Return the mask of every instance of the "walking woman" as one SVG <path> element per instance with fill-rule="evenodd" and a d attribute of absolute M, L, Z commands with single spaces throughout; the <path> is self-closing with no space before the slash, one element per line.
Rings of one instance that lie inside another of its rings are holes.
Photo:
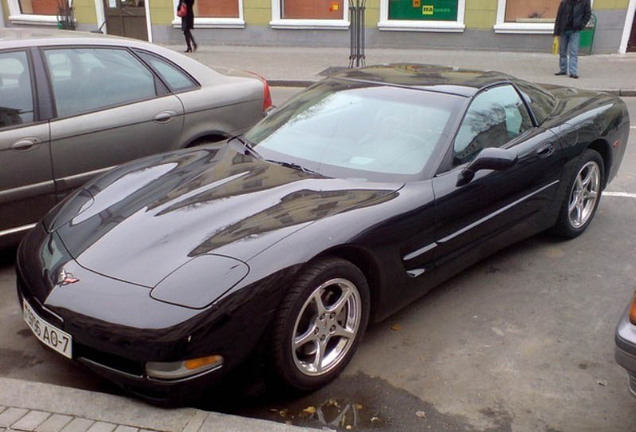
<path fill-rule="evenodd" d="M 177 9 L 177 15 L 181 17 L 181 27 L 184 34 L 187 47 L 186 52 L 192 52 L 197 50 L 197 44 L 194 39 L 191 31 L 194 26 L 194 6 L 195 0 L 180 0 Z M 186 14 L 180 13 L 180 12 L 184 5 L 186 9 Z"/>

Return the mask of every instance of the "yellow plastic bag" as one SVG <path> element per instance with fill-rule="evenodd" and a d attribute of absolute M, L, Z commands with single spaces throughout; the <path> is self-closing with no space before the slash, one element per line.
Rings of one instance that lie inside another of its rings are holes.
<path fill-rule="evenodd" d="M 559 37 L 557 36 L 555 36 L 553 40 L 552 50 L 552 54 L 557 55 L 559 52 Z"/>

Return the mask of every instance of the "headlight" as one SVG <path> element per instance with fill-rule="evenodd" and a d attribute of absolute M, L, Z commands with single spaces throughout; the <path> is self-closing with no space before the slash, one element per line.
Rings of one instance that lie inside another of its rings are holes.
<path fill-rule="evenodd" d="M 171 380 L 185 378 L 205 372 L 217 369 L 223 366 L 223 357 L 219 355 L 211 355 L 213 356 L 202 357 L 183 361 L 169 362 L 146 362 L 146 372 L 149 377 L 158 379 Z"/>
<path fill-rule="evenodd" d="M 205 308 L 230 289 L 240 282 L 249 273 L 249 267 L 243 262 L 227 256 L 210 254 L 199 256 L 191 260 L 176 270 L 159 283 L 151 292 L 151 297 L 161 301 L 190 308 L 199 309 Z"/>

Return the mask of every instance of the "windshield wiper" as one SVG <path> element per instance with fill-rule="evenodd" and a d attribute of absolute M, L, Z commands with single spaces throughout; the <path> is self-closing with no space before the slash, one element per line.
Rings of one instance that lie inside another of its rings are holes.
<path fill-rule="evenodd" d="M 246 155 L 250 154 L 254 157 L 258 159 L 262 159 L 262 156 L 256 152 L 253 147 L 253 144 L 248 140 L 242 135 L 236 135 L 229 138 L 228 143 L 233 141 L 237 141 L 241 144 L 243 148 L 241 151 Z"/>
<path fill-rule="evenodd" d="M 323 176 L 323 175 L 317 172 L 292 162 L 280 161 L 267 159 L 266 161 L 296 170 L 302 171 L 308 173 Z"/>

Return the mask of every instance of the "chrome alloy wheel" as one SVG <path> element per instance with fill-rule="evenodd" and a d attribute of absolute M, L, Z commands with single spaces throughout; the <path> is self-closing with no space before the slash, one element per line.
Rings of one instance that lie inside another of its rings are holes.
<path fill-rule="evenodd" d="M 568 205 L 568 215 L 569 221 L 573 228 L 579 228 L 586 224 L 589 219 L 593 215 L 600 191 L 600 177 L 601 179 L 600 169 L 597 163 L 593 161 L 589 161 L 580 169 L 576 177 L 571 193 Z"/>
<path fill-rule="evenodd" d="M 338 365 L 350 350 L 355 340 L 360 327 L 362 313 L 361 308 L 362 303 L 358 289 L 355 284 L 346 279 L 336 278 L 327 281 L 314 290 L 305 302 L 295 322 L 292 342 L 292 352 L 295 365 L 304 374 L 310 376 L 317 376 L 327 373 Z"/>

